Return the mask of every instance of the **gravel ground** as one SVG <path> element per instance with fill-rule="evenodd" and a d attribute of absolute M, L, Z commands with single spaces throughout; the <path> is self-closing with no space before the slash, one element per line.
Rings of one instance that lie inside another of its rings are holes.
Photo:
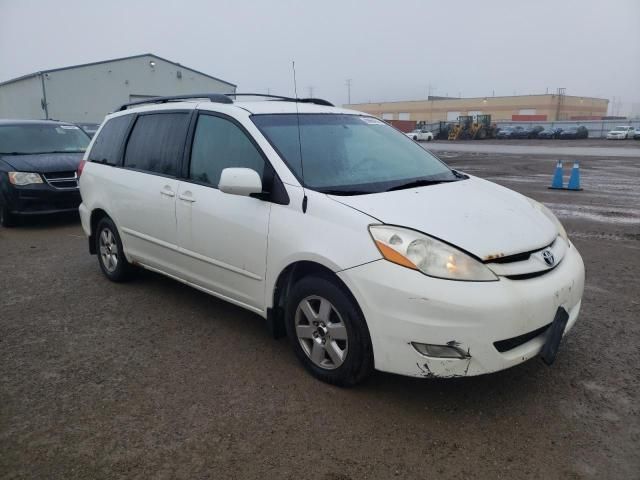
<path fill-rule="evenodd" d="M 330 480 L 372 478 L 640 478 L 640 280 L 640 158 L 590 158 L 582 161 L 583 192 L 562 192 L 547 190 L 555 164 L 553 157 L 450 153 L 443 158 L 456 168 L 493 180 L 545 202 L 560 215 L 585 261 L 588 275 L 581 319 L 563 342 L 557 361 L 551 369 L 536 359 L 509 370 L 487 376 L 445 380 L 422 380 L 377 373 L 366 384 L 349 390 L 331 387 L 312 379 L 296 361 L 285 340 L 272 340 L 259 317 L 163 277 L 143 271 L 131 284 L 111 284 L 100 273 L 96 258 L 89 255 L 77 217 L 30 221 L 17 229 L 0 229 L 0 478 L 314 478 Z"/>

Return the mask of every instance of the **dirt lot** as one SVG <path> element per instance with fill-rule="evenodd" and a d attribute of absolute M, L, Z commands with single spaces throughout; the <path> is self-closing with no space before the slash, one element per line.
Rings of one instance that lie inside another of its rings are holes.
<path fill-rule="evenodd" d="M 550 369 L 536 359 L 507 371 L 483 377 L 446 380 L 420 380 L 378 373 L 362 387 L 346 390 L 320 384 L 303 371 L 284 340 L 272 340 L 259 317 L 160 276 L 144 272 L 130 284 L 114 285 L 101 276 L 95 257 L 90 256 L 77 219 L 37 220 L 12 230 L 0 230 L 0 478 L 316 478 L 329 480 L 372 478 L 640 478 L 640 158 L 589 158 L 582 161 L 583 192 L 560 192 L 547 190 L 556 159 L 541 156 L 449 153 L 441 155 L 456 168 L 493 180 L 545 202 L 559 214 L 584 258 L 588 277 L 581 319 L 563 344 L 556 364 Z"/>

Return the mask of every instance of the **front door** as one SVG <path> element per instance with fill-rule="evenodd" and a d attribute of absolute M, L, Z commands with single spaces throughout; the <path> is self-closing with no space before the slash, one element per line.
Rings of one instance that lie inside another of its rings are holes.
<path fill-rule="evenodd" d="M 187 180 L 179 183 L 176 205 L 178 241 L 183 271 L 181 275 L 193 282 L 225 298 L 260 312 L 264 311 L 264 293 L 269 217 L 271 209 L 271 203 L 255 198 L 224 193 L 217 189 L 222 169 L 233 167 L 242 167 L 255 169 L 262 178 L 265 168 L 265 160 L 258 148 L 238 123 L 226 117 L 201 113 L 198 118 L 194 133 Z"/>

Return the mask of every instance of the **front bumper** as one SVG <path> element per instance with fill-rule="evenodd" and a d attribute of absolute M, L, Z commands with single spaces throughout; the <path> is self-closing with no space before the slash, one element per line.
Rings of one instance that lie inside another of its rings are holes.
<path fill-rule="evenodd" d="M 9 186 L 4 195 L 9 209 L 12 214 L 25 215 L 51 214 L 76 211 L 81 202 L 79 188 L 59 189 L 44 183 L 21 186 Z"/>
<path fill-rule="evenodd" d="M 422 377 L 449 377 L 479 375 L 512 367 L 537 355 L 545 343 L 545 332 L 509 350 L 500 353 L 494 343 L 520 336 L 537 330 L 551 323 L 559 306 L 564 307 L 570 315 L 565 333 L 573 327 L 579 314 L 584 286 L 584 265 L 581 257 L 573 244 L 558 266 L 544 275 L 524 280 L 512 280 L 502 277 L 497 282 L 471 282 L 451 281 L 432 278 L 415 271 L 381 260 L 337 273 L 355 296 L 366 318 L 372 340 L 376 369 L 397 374 Z M 469 358 L 459 359 L 426 357 L 415 350 L 411 342 L 441 345 L 455 345 L 468 354 Z"/>

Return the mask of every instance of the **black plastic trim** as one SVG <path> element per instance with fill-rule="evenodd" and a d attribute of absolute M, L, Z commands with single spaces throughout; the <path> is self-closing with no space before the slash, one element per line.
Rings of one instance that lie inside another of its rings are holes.
<path fill-rule="evenodd" d="M 545 332 L 552 325 L 550 323 L 533 331 L 526 333 L 522 335 L 499 341 L 492 343 L 498 352 L 503 353 L 507 352 L 520 346 L 537 337 Z"/>
<path fill-rule="evenodd" d="M 190 94 L 158 97 L 154 97 L 143 100 L 122 104 L 118 109 L 118 111 L 125 111 L 129 107 L 150 104 L 160 104 L 175 101 L 195 99 L 207 99 L 213 103 L 231 104 L 234 102 L 227 95 L 214 93 L 202 93 L 200 94 Z"/>

